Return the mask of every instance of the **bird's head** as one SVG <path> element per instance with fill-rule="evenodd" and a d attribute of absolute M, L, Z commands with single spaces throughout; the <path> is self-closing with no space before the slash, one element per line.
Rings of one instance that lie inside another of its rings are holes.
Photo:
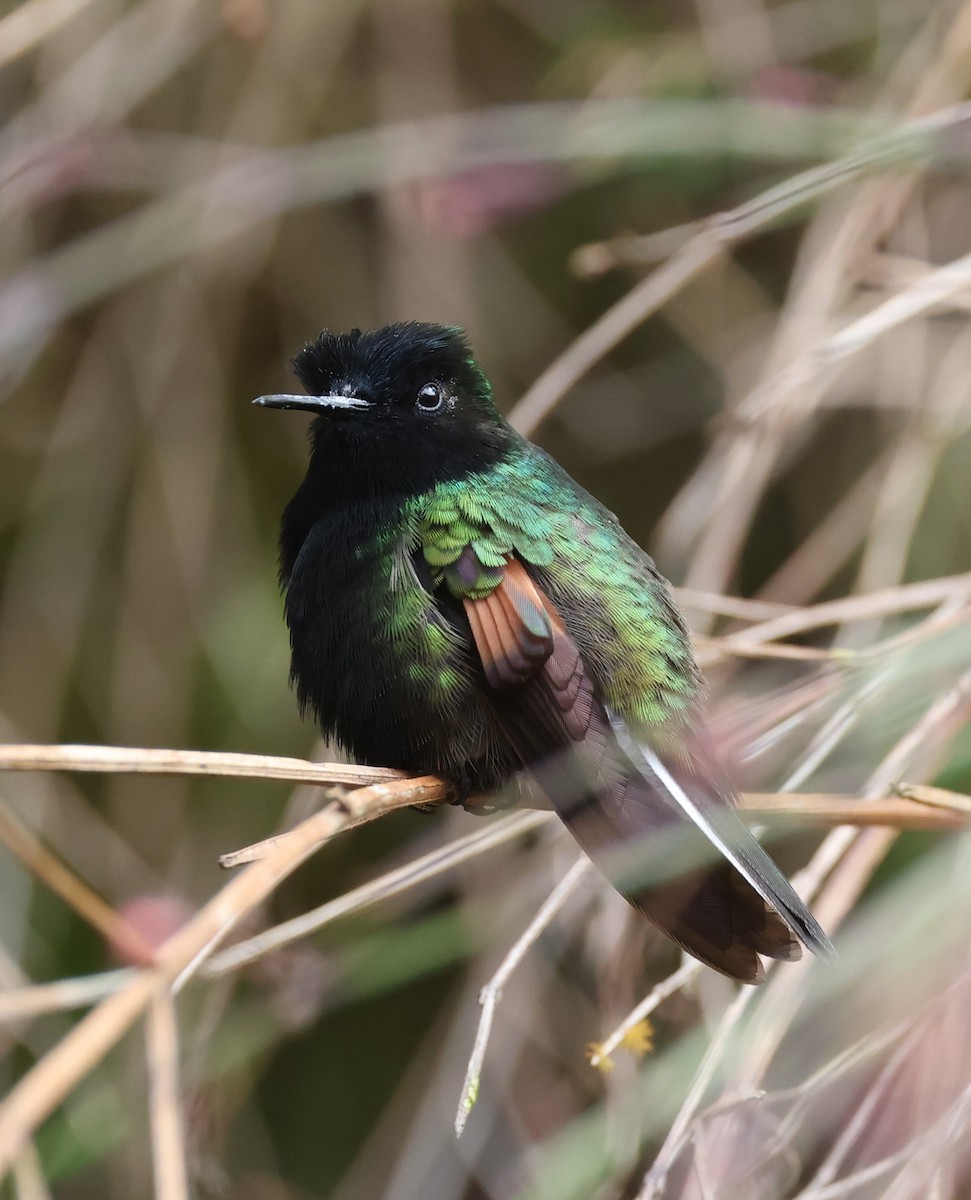
<path fill-rule="evenodd" d="M 374 474 L 407 470 L 410 477 L 419 465 L 437 463 L 439 476 L 464 473 L 495 460 L 512 434 L 492 404 L 490 384 L 474 360 L 463 330 L 455 327 L 407 321 L 373 331 L 323 332 L 293 358 L 293 369 L 308 395 L 266 395 L 253 402 L 259 406 L 307 411 L 316 415 L 311 430 L 314 457 L 326 461 L 332 471 L 358 464 L 365 455 Z"/>

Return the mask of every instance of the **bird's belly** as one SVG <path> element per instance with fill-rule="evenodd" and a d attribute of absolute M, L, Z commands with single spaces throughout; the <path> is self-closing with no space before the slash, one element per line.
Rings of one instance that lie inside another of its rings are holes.
<path fill-rule="evenodd" d="M 466 634 L 445 619 L 430 596 L 417 585 L 401 585 L 383 563 L 357 561 L 344 573 L 334 563 L 326 572 L 295 569 L 288 588 L 287 618 L 291 633 L 293 678 L 301 705 L 314 713 L 325 735 L 335 737 L 358 761 L 420 772 L 440 774 L 467 788 L 492 789 L 517 768 L 497 727 L 487 694 L 485 681 Z"/>

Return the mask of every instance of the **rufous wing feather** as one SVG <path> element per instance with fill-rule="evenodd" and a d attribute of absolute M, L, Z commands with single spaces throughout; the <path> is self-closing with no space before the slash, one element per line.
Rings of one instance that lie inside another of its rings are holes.
<path fill-rule="evenodd" d="M 549 657 L 553 648 L 553 630 L 551 620 L 543 598 L 521 564 L 513 560 L 506 564 L 500 584 L 486 597 L 475 599 L 466 598 L 463 602 L 478 654 L 488 681 L 493 688 L 504 689 L 523 684 Z"/>

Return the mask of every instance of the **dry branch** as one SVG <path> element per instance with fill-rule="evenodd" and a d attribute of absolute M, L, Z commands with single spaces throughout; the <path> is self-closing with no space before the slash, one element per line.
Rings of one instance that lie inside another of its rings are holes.
<path fill-rule="evenodd" d="M 54 982 L 0 992 L 0 1025 L 23 1021 L 47 1013 L 87 1007 L 116 992 L 134 977 L 135 968 L 121 968 L 116 970 L 75 978 L 58 980 Z"/>
<path fill-rule="evenodd" d="M 52 1200 L 52 1196 L 47 1185 L 40 1158 L 35 1146 L 31 1143 L 26 1146 L 14 1165 L 12 1172 L 17 1200 Z"/>
<path fill-rule="evenodd" d="M 27 52 L 59 28 L 89 4 L 92 0 L 26 0 L 0 19 L 0 65 L 5 65 Z"/>
<path fill-rule="evenodd" d="M 201 973 L 209 979 L 247 965 L 261 957 L 317 930 L 329 923 L 410 888 L 536 828 L 551 817 L 551 813 L 532 811 L 501 817 L 489 822 L 488 827 L 451 842 L 403 866 L 383 873 L 379 878 L 350 891 L 308 912 L 267 929 L 220 952 L 207 962 Z"/>
<path fill-rule="evenodd" d="M 419 780 L 396 770 L 233 753 L 73 745 L 0 745 L 0 769 L 196 775 L 277 780 L 313 784 L 356 786 L 368 792 L 383 784 L 420 783 L 411 801 L 393 807 L 442 802 L 452 796 L 451 784 L 428 776 Z M 795 792 L 742 794 L 738 807 L 755 819 L 778 818 L 811 825 L 888 825 L 900 829 L 955 829 L 964 826 L 968 798 L 938 789 L 933 800 L 918 790 L 877 799 Z M 71 872 L 52 857 L 18 819 L 0 807 L 0 837 L 48 883 L 109 938 L 126 944 L 127 926 Z M 298 834 L 300 829 L 283 833 L 223 855 L 219 861 L 227 868 L 269 857 Z M 343 829 L 375 815 L 369 805 L 342 824 Z M 893 595 L 887 602 L 911 604 L 914 599 Z M 138 957 L 150 957 L 149 947 L 138 942 Z M 88 894 L 87 902 L 76 897 L 78 887 Z M 353 807 L 355 791 L 342 802 Z M 928 591 L 913 596 L 924 603 Z M 828 610 L 821 619 L 825 623 L 832 619 Z"/>
<path fill-rule="evenodd" d="M 504 957 L 500 965 L 480 993 L 479 1002 L 482 1010 L 472 1052 L 468 1064 L 454 1123 L 456 1138 L 461 1136 L 478 1094 L 482 1069 L 495 1015 L 504 987 L 529 950 L 568 900 L 592 866 L 591 860 L 581 855 L 557 884 L 540 907 L 529 924 Z"/>
<path fill-rule="evenodd" d="M 172 995 L 165 991 L 156 991 L 148 1010 L 146 1044 L 156 1200 L 189 1200 L 188 1175 L 184 1134 L 185 1125 L 179 1090 L 179 1043 L 177 1019 Z"/>
<path fill-rule="evenodd" d="M 774 641 L 841 623 L 918 610 L 936 605 L 953 598 L 971 596 L 971 572 L 954 576 L 891 587 L 864 595 L 848 597 L 804 608 L 799 608 L 751 627 L 743 632 L 718 640 L 718 649 L 724 651 L 750 648 L 768 641 Z"/>
<path fill-rule="evenodd" d="M 435 799 L 441 792 L 441 783 L 426 776 L 414 779 L 360 788 L 308 818 L 264 860 L 253 863 L 229 882 L 197 915 L 158 949 L 152 968 L 138 972 L 133 981 L 93 1010 L 12 1089 L 0 1109 L 0 1177 L 7 1172 L 32 1133 L 89 1070 L 108 1052 L 144 1013 L 157 994 L 172 987 L 200 964 L 244 917 L 256 908 L 274 888 L 324 843 L 354 820 Z"/>
<path fill-rule="evenodd" d="M 151 961 L 153 949 L 130 924 L 99 896 L 68 866 L 45 846 L 41 841 L 9 808 L 4 802 L 0 801 L 0 839 L 27 867 L 39 879 L 103 936 L 106 941 L 137 962 Z"/>
<path fill-rule="evenodd" d="M 36 1128 L 85 1074 L 154 1003 L 193 973 L 244 916 L 255 909 L 272 890 L 328 839 L 351 825 L 402 807 L 439 801 L 449 796 L 448 784 L 431 777 L 401 778 L 397 772 L 376 772 L 391 781 L 355 788 L 267 846 L 265 855 L 237 875 L 198 914 L 156 952 L 151 968 L 110 980 L 110 986 L 122 984 L 32 1069 L 15 1087 L 0 1110 L 0 1170 L 8 1170 Z M 202 774 L 333 783 L 374 777 L 369 769 L 254 756 L 97 747 L 45 746 L 0 746 L 0 769 L 94 770 Z M 742 807 L 753 815 L 787 817 L 824 824 L 890 823 L 899 828 L 957 828 L 967 821 L 967 797 L 957 797 L 948 805 L 947 794 L 937 791 L 931 804 L 901 796 L 864 800 L 853 797 L 754 794 L 743 797 Z M 84 1002 L 85 997 L 68 992 L 43 997 L 42 1009 L 51 1001 Z M 22 995 L 10 1015 L 22 1015 L 38 1006 Z M 250 952 L 231 964 L 240 965 L 255 956 Z M 52 985 L 62 993 L 66 985 Z"/>
<path fill-rule="evenodd" d="M 319 764 L 300 759 L 237 753 L 87 745 L 56 745 L 0 744 L 0 770 L 29 771 L 72 771 L 102 773 L 128 773 L 192 775 L 210 775 L 235 778 L 268 779 L 310 784 L 342 784 L 354 787 L 405 779 L 406 773 L 392 769 L 336 763 Z"/>

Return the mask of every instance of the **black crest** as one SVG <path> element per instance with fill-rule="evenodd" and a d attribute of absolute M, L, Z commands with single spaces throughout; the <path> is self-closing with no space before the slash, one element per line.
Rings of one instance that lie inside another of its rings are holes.
<path fill-rule="evenodd" d="M 405 322 L 390 325 L 374 331 L 355 329 L 345 333 L 321 332 L 317 339 L 305 346 L 292 360 L 293 370 L 310 395 L 345 392 L 374 403 L 385 404 L 412 400 L 422 386 L 433 381 L 446 383 L 456 392 L 470 399 L 489 402 L 491 391 L 487 380 L 475 362 L 464 332 L 460 327 L 418 322 Z"/>

